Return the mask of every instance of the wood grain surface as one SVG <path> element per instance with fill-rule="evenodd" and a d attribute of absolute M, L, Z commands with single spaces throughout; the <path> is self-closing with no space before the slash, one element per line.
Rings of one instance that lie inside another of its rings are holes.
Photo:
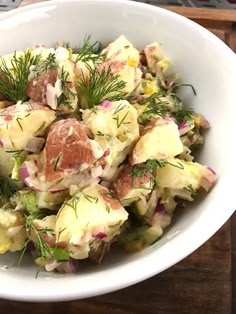
<path fill-rule="evenodd" d="M 128 288 L 102 296 L 69 302 L 43 303 L 28 303 L 0 300 L 0 314 L 25 314 L 31 312 L 35 314 L 49 314 L 53 313 L 62 314 L 149 314 L 166 314 L 170 313 L 185 314 L 225 314 L 236 313 L 236 299 L 231 297 L 235 295 L 233 282 L 236 282 L 236 275 L 232 265 L 235 265 L 236 251 L 236 216 L 234 215 L 217 233 L 200 248 L 192 254 L 176 265 L 162 273 L 152 278 Z M 232 11 L 209 9 L 201 9 L 174 7 L 168 7 L 166 8 L 183 15 L 195 21 L 211 30 L 224 41 L 234 50 L 235 48 L 235 35 L 234 31 L 236 20 L 236 12 Z M 24 0 L 22 5 L 28 4 L 32 2 L 40 2 L 37 0 Z"/>

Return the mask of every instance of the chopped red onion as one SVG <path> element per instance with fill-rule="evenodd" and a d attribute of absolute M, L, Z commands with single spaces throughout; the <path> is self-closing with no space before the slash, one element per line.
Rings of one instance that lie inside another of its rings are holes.
<path fill-rule="evenodd" d="M 193 127 L 193 125 L 186 122 L 187 121 L 183 121 L 178 124 L 178 128 L 180 135 L 182 135 L 186 133 L 192 129 Z"/>
<path fill-rule="evenodd" d="M 107 108 L 111 107 L 112 103 L 109 101 L 106 100 L 102 101 L 99 105 L 100 107 Z"/>
<path fill-rule="evenodd" d="M 155 212 L 159 212 L 158 213 L 165 211 L 165 206 L 158 201 L 157 206 L 156 204 Z"/>
<path fill-rule="evenodd" d="M 33 241 L 29 241 L 26 246 L 26 251 L 30 251 L 29 252 L 37 250 L 36 249 Z"/>
<path fill-rule="evenodd" d="M 194 137 L 192 136 L 188 136 L 188 139 L 190 143 L 191 145 L 193 142 Z"/>
<path fill-rule="evenodd" d="M 26 163 L 23 163 L 19 170 L 19 175 L 23 182 L 24 181 L 25 183 L 25 179 L 30 176 L 30 174 L 27 166 Z"/>
<path fill-rule="evenodd" d="M 187 121 L 181 121 L 178 125 L 178 129 L 180 130 L 184 128 L 188 125 L 186 122 Z"/>
<path fill-rule="evenodd" d="M 216 174 L 216 173 L 211 167 L 207 167 L 207 169 L 211 171 L 215 176 Z"/>
<path fill-rule="evenodd" d="M 58 272 L 61 273 L 69 274 L 76 273 L 78 269 L 79 264 L 78 260 L 74 259 L 71 258 L 69 261 L 63 262 L 57 267 Z"/>
<path fill-rule="evenodd" d="M 95 235 L 92 236 L 100 239 L 101 239 L 105 238 L 107 235 L 107 234 L 103 232 L 99 232 Z"/>
<path fill-rule="evenodd" d="M 43 147 L 44 143 L 45 143 L 45 139 L 44 138 L 36 137 L 32 137 L 28 142 L 25 148 L 26 151 L 34 153 L 39 153 Z"/>
<path fill-rule="evenodd" d="M 48 192 L 53 193 L 54 193 L 66 190 L 68 188 L 66 187 L 65 186 L 61 184 L 58 184 L 54 186 L 49 189 Z"/>

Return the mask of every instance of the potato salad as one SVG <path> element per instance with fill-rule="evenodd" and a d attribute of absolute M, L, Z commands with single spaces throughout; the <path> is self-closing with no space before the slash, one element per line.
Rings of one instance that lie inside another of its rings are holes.
<path fill-rule="evenodd" d="M 160 43 L 153 42 L 139 50 L 122 34 L 107 45 L 92 41 L 91 36 L 86 36 L 80 46 L 73 48 L 59 41 L 52 49 L 39 44 L 25 50 L 3 55 L 0 59 L 0 253 L 20 251 L 21 261 L 25 254 L 31 254 L 34 262 L 42 269 L 64 273 L 73 273 L 77 271 L 81 260 L 88 259 L 100 263 L 106 254 L 114 247 L 119 246 L 128 252 L 135 252 L 146 248 L 158 240 L 169 225 L 176 208 L 185 207 L 196 198 L 200 190 L 209 191 L 216 181 L 216 174 L 211 168 L 194 160 L 194 153 L 204 142 L 204 130 L 210 127 L 203 115 L 184 105 L 179 96 L 179 89 L 188 89 L 197 97 L 191 82 L 182 82 L 177 75 L 172 73 L 170 61 L 164 55 Z"/>

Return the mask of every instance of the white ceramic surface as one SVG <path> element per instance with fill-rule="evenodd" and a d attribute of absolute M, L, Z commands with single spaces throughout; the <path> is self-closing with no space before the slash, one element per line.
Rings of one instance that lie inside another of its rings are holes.
<path fill-rule="evenodd" d="M 35 280 L 35 273 L 36 269 L 30 259 L 19 266 L 14 265 L 18 258 L 17 254 L 7 254 L 0 257 L 0 297 L 11 299 L 34 301 L 64 300 L 77 299 L 101 294 L 116 290 L 131 285 L 154 275 L 166 269 L 181 260 L 200 246 L 220 228 L 232 214 L 236 206 L 234 182 L 235 174 L 236 148 L 234 138 L 236 131 L 235 115 L 236 111 L 236 90 L 235 86 L 236 66 L 236 58 L 233 52 L 216 37 L 198 25 L 180 16 L 156 7 L 134 2 L 126 1 L 85 0 L 77 1 L 69 0 L 65 1 L 51 1 L 27 7 L 1 15 L 0 22 L 1 54 L 24 48 L 35 43 L 44 43 L 51 46 L 58 40 L 69 42 L 72 46 L 83 40 L 85 34 L 92 34 L 93 38 L 106 43 L 114 39 L 121 34 L 125 34 L 130 41 L 140 48 L 153 41 L 158 40 L 184 82 L 192 83 L 198 92 L 195 98 L 187 88 L 183 98 L 189 105 L 197 111 L 202 112 L 208 119 L 213 127 L 207 134 L 206 143 L 200 157 L 201 162 L 210 166 L 217 171 L 219 179 L 213 190 L 200 202 L 179 215 L 169 230 L 161 240 L 143 252 L 131 255 L 115 252 L 106 258 L 102 266 L 82 265 L 80 272 L 75 275 L 61 275 L 40 273 L 39 277 Z M 7 270 L 3 265 L 10 265 Z"/>

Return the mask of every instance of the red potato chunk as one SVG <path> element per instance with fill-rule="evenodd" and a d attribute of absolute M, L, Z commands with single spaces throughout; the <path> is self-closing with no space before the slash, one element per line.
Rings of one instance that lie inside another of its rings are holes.
<path fill-rule="evenodd" d="M 151 175 L 148 171 L 143 174 L 143 176 L 132 176 L 132 167 L 128 164 L 121 172 L 118 178 L 113 184 L 112 188 L 119 199 L 121 199 L 125 198 L 128 194 L 128 193 L 134 189 L 136 189 L 150 182 L 151 176 Z"/>
<path fill-rule="evenodd" d="M 47 104 L 47 100 L 46 96 L 47 90 L 47 85 L 49 84 L 53 86 L 54 88 L 57 78 L 57 71 L 54 69 L 49 69 L 48 71 L 43 73 L 37 77 L 30 80 L 27 85 L 26 91 L 28 96 L 35 102 L 39 102 L 43 104 Z"/>
<path fill-rule="evenodd" d="M 45 176 L 47 181 L 52 181 L 64 176 L 65 173 L 70 173 L 81 170 L 82 167 L 85 168 L 92 165 L 95 160 L 93 153 L 92 147 L 88 137 L 80 122 L 73 118 L 69 119 L 61 120 L 52 125 L 52 127 L 50 128 L 45 147 Z"/>

